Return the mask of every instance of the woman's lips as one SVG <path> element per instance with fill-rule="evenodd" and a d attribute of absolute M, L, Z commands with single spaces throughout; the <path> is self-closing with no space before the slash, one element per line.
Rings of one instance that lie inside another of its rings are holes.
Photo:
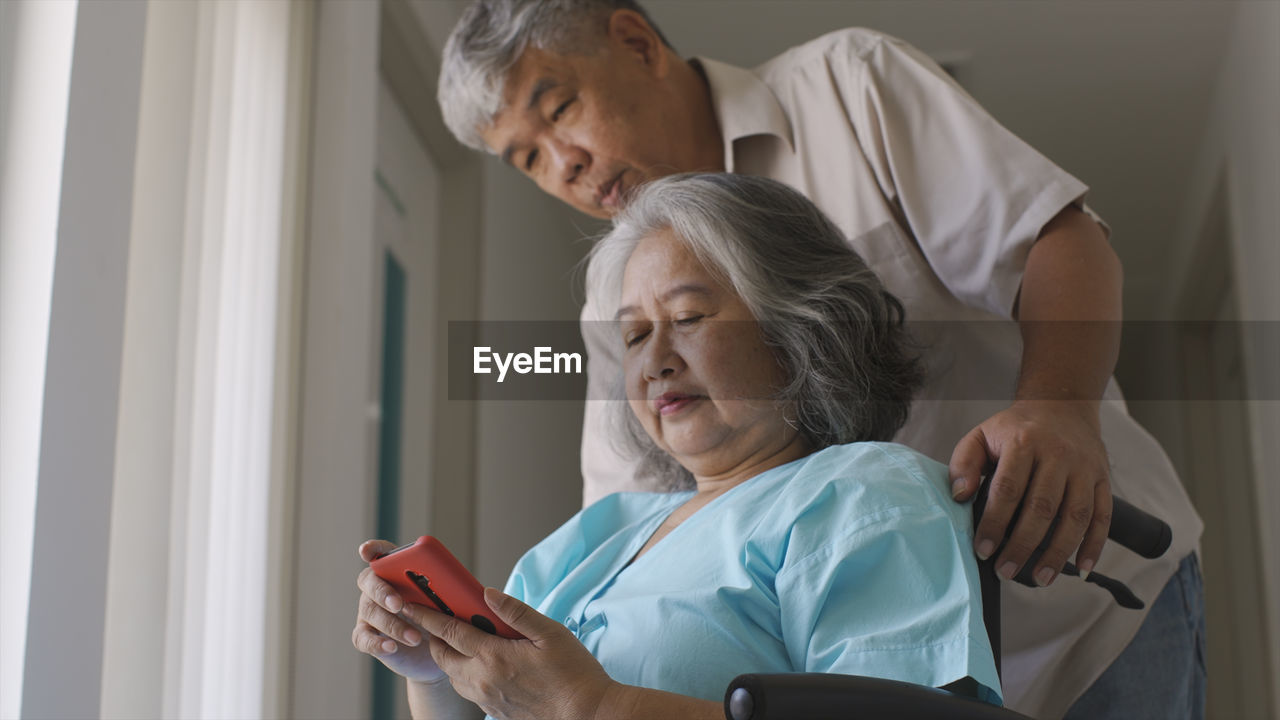
<path fill-rule="evenodd" d="M 621 179 L 623 173 L 620 173 L 606 186 L 605 193 L 601 198 L 600 203 L 601 207 L 608 208 L 612 208 L 618 206 L 621 196 L 623 184 Z"/>
<path fill-rule="evenodd" d="M 703 399 L 702 396 L 679 394 L 680 393 L 666 393 L 658 398 L 654 403 L 655 407 L 660 415 L 666 417 L 677 413 L 684 409 L 696 401 Z"/>

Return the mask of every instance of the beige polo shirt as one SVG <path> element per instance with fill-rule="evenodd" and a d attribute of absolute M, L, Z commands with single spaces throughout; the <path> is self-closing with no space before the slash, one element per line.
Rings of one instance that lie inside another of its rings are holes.
<path fill-rule="evenodd" d="M 1021 355 L 1020 331 L 1011 316 L 1029 249 L 1046 223 L 1070 203 L 1082 204 L 1087 188 L 1002 127 L 927 57 L 899 40 L 863 28 L 836 31 L 788 51 L 751 71 L 700 58 L 723 136 L 726 170 L 771 177 L 799 189 L 827 213 L 905 307 L 909 324 L 927 349 L 928 380 L 897 439 L 947 465 L 955 445 L 970 429 L 1011 404 Z M 1006 704 L 1033 717 L 1059 718 L 1130 641 L 1146 612 L 1121 609 L 1102 589 L 1065 576 L 1043 590 L 1003 584 L 1003 676 Z M 1183 558 L 1197 547 L 1202 525 L 1162 449 L 1129 415 L 1114 379 L 1106 391 L 1100 414 L 1115 494 L 1167 520 L 1174 529 L 1173 548 L 1159 561 L 1147 561 L 1109 542 L 1096 570 L 1125 582 L 1150 605 Z M 588 354 L 589 392 L 582 447 L 585 504 L 615 491 L 653 489 L 615 450 L 605 435 L 602 403 L 620 367 L 621 341 L 598 323 L 583 322 Z M 589 297 L 583 321 L 599 319 Z"/>

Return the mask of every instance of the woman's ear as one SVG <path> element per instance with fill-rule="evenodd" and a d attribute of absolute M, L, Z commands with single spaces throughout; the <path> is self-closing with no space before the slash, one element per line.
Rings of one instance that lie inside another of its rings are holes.
<path fill-rule="evenodd" d="M 609 18 L 607 33 L 609 42 L 625 56 L 637 61 L 656 77 L 664 77 L 668 70 L 668 56 L 667 49 L 657 32 L 642 15 L 632 10 L 618 8 Z"/>

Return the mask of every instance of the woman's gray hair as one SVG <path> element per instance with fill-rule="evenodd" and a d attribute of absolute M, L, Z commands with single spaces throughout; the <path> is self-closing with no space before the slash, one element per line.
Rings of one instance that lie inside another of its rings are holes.
<path fill-rule="evenodd" d="M 478 0 L 466 8 L 445 44 L 437 97 L 446 125 L 463 144 L 478 150 L 489 151 L 479 131 L 491 124 L 503 106 L 503 93 L 508 72 L 529 46 L 564 55 L 591 55 L 603 46 L 609 19 L 616 10 L 625 9 L 637 12 L 648 22 L 665 45 L 671 46 L 643 9 L 633 0 Z"/>
<path fill-rule="evenodd" d="M 625 265 L 641 239 L 668 228 L 683 242 L 716 280 L 739 295 L 761 327 L 762 336 L 782 368 L 785 383 L 773 397 L 814 451 L 836 444 L 891 439 L 907 418 L 911 397 L 923 380 L 923 369 L 904 325 L 904 309 L 847 243 L 842 232 L 807 198 L 784 184 L 764 178 L 733 174 L 687 174 L 670 176 L 637 188 L 615 220 L 613 229 L 593 248 L 586 278 L 589 303 L 598 308 L 600 319 L 612 319 L 618 308 Z M 669 489 L 688 487 L 692 477 L 650 439 L 625 402 L 612 402 L 611 434 L 622 453 L 640 461 L 644 473 L 658 476 Z M 621 376 L 614 391 L 614 400 L 626 399 Z"/>

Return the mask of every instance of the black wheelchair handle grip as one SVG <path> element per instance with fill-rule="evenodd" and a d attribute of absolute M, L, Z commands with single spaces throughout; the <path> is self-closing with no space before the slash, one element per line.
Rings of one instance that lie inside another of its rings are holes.
<path fill-rule="evenodd" d="M 1163 555 L 1172 543 L 1172 532 L 1170 526 L 1160 519 L 1138 508 L 1121 498 L 1113 496 L 1112 516 L 1108 534 L 1109 539 L 1148 559 L 1154 559 Z M 989 477 L 980 486 L 973 503 L 974 527 L 980 523 L 987 501 L 990 483 Z M 1036 550 L 1036 558 L 1045 550 L 1057 524 L 1055 519 L 1040 546 Z M 1020 506 L 1010 523 L 1007 532 L 1011 532 L 1021 510 Z M 1028 566 L 1035 564 L 1028 561 Z"/>
<path fill-rule="evenodd" d="M 1163 555 L 1172 543 L 1172 532 L 1168 524 L 1125 501 L 1117 497 L 1113 497 L 1112 519 L 1109 532 L 1109 538 L 1145 558 L 1154 559 Z"/>
<path fill-rule="evenodd" d="M 1005 708 L 941 690 L 898 681 L 867 677 L 810 673 L 789 673 L 785 674 L 744 674 L 731 681 L 726 691 L 724 707 L 726 720 L 838 720 L 891 718 L 901 720 L 1029 720 L 1025 717 Z"/>

